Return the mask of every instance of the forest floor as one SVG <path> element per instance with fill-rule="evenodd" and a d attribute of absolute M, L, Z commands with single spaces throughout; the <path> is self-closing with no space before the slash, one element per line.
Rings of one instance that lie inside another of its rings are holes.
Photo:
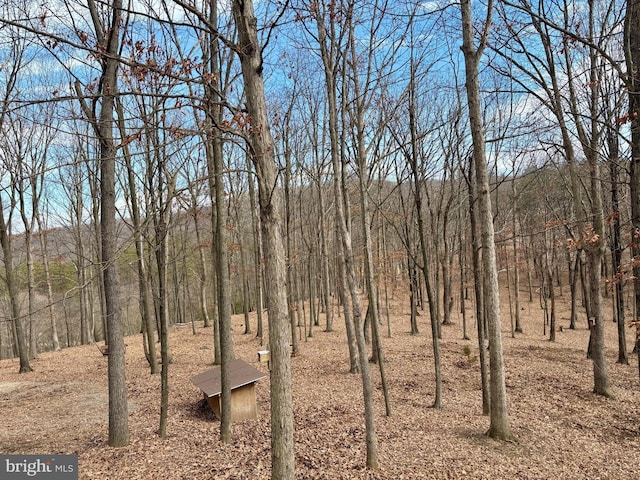
<path fill-rule="evenodd" d="M 432 409 L 434 380 L 430 332 L 426 311 L 419 318 L 420 335 L 409 335 L 409 313 L 404 296 L 395 298 L 391 318 L 392 338 L 383 338 L 392 415 L 386 418 L 377 366 L 371 365 L 375 383 L 376 423 L 380 465 L 377 471 L 366 470 L 361 377 L 348 373 L 348 353 L 343 318 L 335 318 L 335 331 L 328 333 L 316 327 L 313 338 L 300 341 L 300 354 L 292 359 L 295 424 L 296 479 L 612 479 L 637 478 L 640 470 L 640 388 L 637 359 L 631 356 L 631 365 L 618 365 L 616 323 L 606 321 L 608 375 L 614 399 L 593 395 L 593 366 L 585 355 L 589 334 L 582 319 L 577 330 L 568 330 L 568 313 L 560 312 L 559 323 L 564 327 L 553 344 L 542 334 L 543 314 L 537 302 L 523 302 L 522 319 L 523 333 L 511 338 L 508 305 L 503 305 L 503 338 L 509 411 L 515 442 L 500 442 L 486 437 L 490 419 L 482 414 L 478 352 L 473 317 L 468 314 L 470 341 L 462 340 L 461 318 L 455 313 L 453 326 L 442 326 L 443 409 Z M 270 472 L 269 376 L 257 383 L 259 420 L 233 423 L 233 443 L 225 446 L 218 441 L 219 424 L 190 378 L 212 366 L 212 330 L 198 325 L 195 337 L 190 325 L 171 328 L 170 403 L 167 439 L 158 438 L 160 376 L 150 376 L 139 336 L 126 338 L 127 375 L 129 406 L 130 446 L 115 449 L 107 446 L 108 407 L 107 360 L 94 345 L 70 348 L 56 353 L 42 353 L 32 364 L 34 373 L 18 375 L 18 360 L 0 361 L 0 452 L 24 454 L 78 453 L 80 479 L 268 479 Z M 256 362 L 260 343 L 254 335 L 244 335 L 243 316 L 233 317 L 235 354 L 268 374 L 267 365 Z M 630 353 L 633 332 L 627 332 Z M 255 332 L 256 315 L 250 317 Z"/>

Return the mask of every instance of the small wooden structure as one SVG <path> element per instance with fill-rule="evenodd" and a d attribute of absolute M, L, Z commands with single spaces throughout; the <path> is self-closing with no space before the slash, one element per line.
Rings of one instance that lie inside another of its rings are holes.
<path fill-rule="evenodd" d="M 241 359 L 233 359 L 230 364 L 231 390 L 231 400 L 232 422 L 237 421 L 257 418 L 257 408 L 255 388 L 255 383 L 267 375 Z M 219 366 L 195 376 L 191 380 L 194 385 L 201 389 L 217 418 L 221 418 L 221 370 Z"/>

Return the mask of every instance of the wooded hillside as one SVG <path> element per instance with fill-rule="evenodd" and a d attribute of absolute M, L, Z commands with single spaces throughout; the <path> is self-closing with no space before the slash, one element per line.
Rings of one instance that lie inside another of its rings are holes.
<path fill-rule="evenodd" d="M 386 417 L 421 421 L 424 408 L 447 429 L 425 447 L 428 455 L 455 451 L 455 447 L 438 449 L 459 435 L 489 453 L 474 456 L 478 476 L 506 464 L 491 455 L 527 456 L 538 435 L 561 440 L 521 408 L 536 385 L 553 408 L 553 389 L 563 392 L 554 406 L 581 403 L 594 421 L 568 420 L 569 424 L 596 433 L 609 418 L 635 449 L 636 420 L 610 417 L 604 405 L 623 413 L 640 377 L 640 126 L 639 114 L 640 4 L 636 0 L 439 2 L 254 0 L 18 1 L 0 3 L 0 306 L 0 359 L 21 374 L 6 398 L 18 398 L 56 362 L 81 377 L 90 371 L 76 355 L 104 354 L 108 403 L 107 445 L 122 452 L 97 451 L 123 460 L 141 441 L 138 422 L 152 423 L 166 449 L 177 436 L 175 394 L 190 391 L 179 375 L 211 363 L 217 366 L 219 425 L 204 422 L 214 450 L 238 449 L 246 427 L 232 425 L 233 368 L 239 357 L 256 358 L 256 340 L 270 353 L 268 447 L 250 443 L 253 456 L 268 450 L 271 460 L 253 458 L 275 480 L 291 480 L 317 465 L 302 453 L 313 446 L 303 419 L 321 423 L 295 379 L 306 378 L 311 393 L 327 356 L 347 370 L 325 393 L 357 378 L 347 391 L 355 396 L 320 410 L 348 416 L 356 468 L 392 478 L 394 465 L 409 468 L 401 448 L 402 431 Z M 585 459 L 570 447 L 567 476 L 586 464 L 614 475 L 614 465 Z M 453 391 L 481 404 L 447 422 Z M 533 476 L 548 476 L 563 460 L 543 447 L 544 466 L 529 464 Z M 485 424 L 479 431 L 498 443 L 450 430 L 460 419 Z M 397 414 L 402 397 L 427 386 L 403 414 Z M 178 357 L 198 343 L 203 348 L 187 367 Z M 100 465 L 91 454 L 83 459 L 87 473 Z M 416 357 L 427 361 L 427 371 L 414 371 Z M 537 417 L 552 418 L 543 407 L 530 407 Z M 540 352 L 539 363 L 517 363 Z M 325 438 L 347 438 L 333 427 Z M 569 396 L 578 377 L 581 394 Z M 466 376 L 478 384 L 467 392 Z M 337 446 L 320 451 L 332 456 Z"/>
<path fill-rule="evenodd" d="M 568 330 L 567 293 L 560 300 L 559 323 L 564 328 L 552 343 L 542 333 L 544 316 L 537 303 L 523 302 L 522 319 L 524 334 L 510 338 L 508 318 L 503 323 L 509 405 L 518 442 L 500 443 L 485 437 L 489 419 L 483 415 L 476 340 L 463 340 L 459 314 L 454 314 L 454 325 L 443 327 L 442 360 L 444 382 L 442 410 L 432 409 L 434 382 L 427 315 L 421 310 L 418 335 L 410 335 L 410 311 L 399 290 L 392 297 L 391 338 L 383 337 L 393 416 L 386 418 L 379 376 L 374 374 L 376 414 L 379 434 L 380 470 L 374 473 L 364 470 L 364 426 L 360 412 L 362 399 L 357 375 L 349 374 L 348 354 L 343 321 L 336 322 L 336 331 L 328 333 L 318 329 L 313 338 L 302 342 L 300 354 L 292 360 L 293 374 L 296 467 L 299 478 L 438 479 L 552 478 L 556 479 L 619 478 L 635 476 L 640 448 L 640 416 L 637 409 L 640 394 L 636 369 L 615 364 L 615 323 L 606 322 L 613 400 L 592 395 L 589 362 L 584 355 L 589 333 L 583 321 L 576 330 Z M 168 438 L 161 441 L 157 435 L 159 377 L 149 374 L 139 335 L 127 338 L 127 370 L 132 436 L 131 446 L 119 450 L 107 447 L 106 426 L 107 413 L 106 361 L 95 346 L 90 345 L 42 355 L 33 363 L 35 374 L 17 375 L 16 360 L 0 361 L 0 404 L 6 423 L 0 434 L 0 450 L 7 453 L 78 452 L 81 479 L 108 478 L 152 479 L 168 475 L 172 478 L 233 479 L 269 478 L 269 378 L 257 382 L 258 420 L 233 424 L 234 442 L 227 447 L 216 440 L 219 423 L 189 378 L 211 367 L 211 329 L 199 326 L 194 337 L 188 325 L 171 328 L 172 362 Z M 256 362 L 260 340 L 244 333 L 243 316 L 233 316 L 235 354 L 268 373 L 267 365 Z"/>

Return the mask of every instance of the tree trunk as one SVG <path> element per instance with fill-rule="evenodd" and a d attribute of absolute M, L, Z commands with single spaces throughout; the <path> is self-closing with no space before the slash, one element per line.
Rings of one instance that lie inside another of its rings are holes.
<path fill-rule="evenodd" d="M 422 180 L 418 172 L 418 140 L 416 111 L 416 101 L 415 68 L 412 63 L 409 93 L 410 92 L 409 124 L 411 139 L 411 152 L 408 158 L 415 187 L 415 202 L 418 227 L 419 241 L 422 259 L 422 269 L 429 307 L 434 359 L 435 388 L 433 406 L 435 408 L 442 408 L 442 384 L 441 365 L 439 349 L 440 327 L 438 299 L 438 293 L 433 291 L 430 275 L 429 259 L 422 199 Z M 436 263 L 436 273 L 438 268 Z"/>
<path fill-rule="evenodd" d="M 10 236 L 4 215 L 4 208 L 2 198 L 0 195 L 0 241 L 2 249 L 5 268 L 5 279 L 11 307 L 11 318 L 20 362 L 19 373 L 25 373 L 33 371 L 29 363 L 28 347 L 26 343 L 24 328 L 19 308 L 18 292 L 13 269 L 13 254 Z"/>
<path fill-rule="evenodd" d="M 346 272 L 342 242 L 339 241 L 337 245 L 338 252 L 337 259 L 338 267 L 339 295 L 343 308 L 349 353 L 349 373 L 355 374 L 360 372 L 358 348 L 355 330 L 351 316 L 351 304 L 348 292 L 348 288 L 346 278 Z"/>
<path fill-rule="evenodd" d="M 470 162 L 469 169 L 469 199 L 470 221 L 471 241 L 474 287 L 474 292 L 476 308 L 476 321 L 477 325 L 482 395 L 482 407 L 483 415 L 489 415 L 490 411 L 490 404 L 489 379 L 487 370 L 486 351 L 486 338 L 484 304 L 483 283 L 481 256 L 478 222 L 476 184 L 474 177 L 472 161 Z"/>
<path fill-rule="evenodd" d="M 617 363 L 628 365 L 629 361 L 627 353 L 626 340 L 623 281 L 620 270 L 623 248 L 620 241 L 621 233 L 620 211 L 619 207 L 618 190 L 619 177 L 618 168 L 618 163 L 620 160 L 618 150 L 618 139 L 619 133 L 617 128 L 613 128 L 608 130 L 607 141 L 609 148 L 609 169 L 611 185 L 611 206 L 612 210 L 611 239 L 611 244 L 610 248 L 613 274 L 614 296 L 614 305 L 615 319 L 617 323 L 618 339 L 618 358 Z"/>
<path fill-rule="evenodd" d="M 225 197 L 223 148 L 221 135 L 217 128 L 221 120 L 220 99 L 218 95 L 219 70 L 218 39 L 217 34 L 211 32 L 209 62 L 213 85 L 207 85 L 207 113 L 211 130 L 207 132 L 208 141 L 211 145 L 209 149 L 210 156 L 208 160 L 209 176 L 214 179 L 215 214 L 215 259 L 217 287 L 217 317 L 219 328 L 219 339 L 221 378 L 221 415 L 220 440 L 224 443 L 231 444 L 231 389 L 230 364 L 234 357 L 233 344 L 231 330 L 231 281 L 229 272 L 228 231 L 228 216 Z M 217 29 L 217 16 L 218 2 L 213 0 L 210 4 L 210 23 Z"/>
<path fill-rule="evenodd" d="M 271 442 L 272 477 L 281 480 L 294 480 L 295 474 L 293 412 L 291 382 L 290 327 L 288 319 L 285 248 L 282 236 L 281 195 L 279 191 L 273 139 L 269 125 L 264 91 L 262 53 L 257 36 L 257 25 L 252 0 L 233 0 L 233 14 L 238 34 L 238 52 L 242 68 L 248 117 L 251 125 L 250 146 L 258 180 L 258 192 L 262 230 L 265 238 L 266 275 L 269 318 L 269 333 L 271 357 Z"/>
<path fill-rule="evenodd" d="M 598 148 L 600 147 L 601 131 L 598 117 L 600 108 L 600 86 L 599 56 L 594 49 L 590 47 L 589 52 L 590 67 L 589 72 L 589 92 L 590 134 L 589 139 L 578 127 L 578 132 L 583 148 L 589 169 L 590 185 L 589 183 L 591 228 L 585 228 L 583 235 L 589 266 L 589 297 L 591 301 L 591 314 L 595 321 L 591 331 L 592 337 L 592 356 L 594 372 L 594 393 L 608 397 L 610 396 L 609 386 L 605 355 L 605 322 L 603 314 L 602 297 L 602 266 L 605 248 L 605 233 Z M 589 2 L 589 38 L 594 38 L 596 34 L 594 23 L 595 10 L 592 2 Z M 576 122 L 582 114 L 577 107 L 577 101 L 572 101 L 571 106 Z"/>
<path fill-rule="evenodd" d="M 225 202 L 225 189 L 223 179 L 223 168 L 222 147 L 218 139 L 214 139 L 214 160 L 216 224 L 216 256 L 217 298 L 221 361 L 221 415 L 220 440 L 224 443 L 231 443 L 231 389 L 230 364 L 234 356 L 231 329 L 231 286 L 229 274 L 229 263 L 227 225 L 227 212 Z"/>
<path fill-rule="evenodd" d="M 37 174 L 34 167 L 28 171 L 26 166 L 27 160 L 23 154 L 22 140 L 19 140 L 16 153 L 18 164 L 17 177 L 11 180 L 16 190 L 20 214 L 24 228 L 24 234 L 27 269 L 28 317 L 29 333 L 29 355 L 31 359 L 38 359 L 38 325 L 36 313 L 34 260 L 33 249 L 33 233 L 40 195 L 38 189 Z M 31 196 L 30 215 L 27 211 L 27 190 L 25 182 L 28 178 Z M 16 134 L 23 134 L 19 130 Z"/>
<path fill-rule="evenodd" d="M 319 221 L 320 235 L 321 272 L 324 295 L 323 297 L 326 320 L 325 332 L 333 332 L 333 314 L 331 304 L 331 296 L 329 262 L 329 258 L 326 234 L 324 197 L 323 192 L 323 186 L 319 182 L 318 195 L 319 208 L 321 213 Z"/>
<path fill-rule="evenodd" d="M 92 202 L 91 207 L 92 212 L 93 234 L 93 242 L 90 246 L 96 251 L 91 264 L 92 268 L 91 274 L 84 278 L 97 278 L 95 285 L 99 299 L 99 307 L 100 323 L 95 322 L 95 310 L 93 294 L 91 298 L 89 311 L 91 319 L 89 319 L 88 328 L 93 331 L 94 341 L 102 339 L 108 345 L 106 318 L 106 305 L 104 283 L 104 270 L 102 267 L 102 239 L 100 215 L 101 215 L 100 204 L 101 193 L 100 186 L 100 166 L 99 161 L 95 172 L 91 170 L 87 161 L 87 171 Z M 84 220 L 80 211 L 81 220 L 79 225 L 84 225 Z M 82 95 L 78 87 L 78 97 Z M 87 109 L 87 116 L 91 115 Z M 93 323 L 93 329 L 89 326 Z"/>
<path fill-rule="evenodd" d="M 417 320 L 417 289 L 418 287 L 417 270 L 414 264 L 414 261 L 410 252 L 407 253 L 407 270 L 409 278 L 409 290 L 410 312 L 410 335 L 417 335 L 419 332 Z M 408 225 L 404 226 L 408 229 Z"/>
<path fill-rule="evenodd" d="M 27 264 L 27 279 L 28 301 L 28 316 L 30 344 L 29 349 L 29 355 L 31 359 L 37 359 L 38 355 L 38 347 L 37 343 L 38 333 L 38 328 L 35 313 L 36 308 L 35 303 L 35 284 L 34 271 L 33 248 L 33 240 L 32 225 L 25 225 L 25 244 Z M 29 223 L 32 223 L 24 217 L 22 218 Z"/>
<path fill-rule="evenodd" d="M 517 238 L 517 228 L 516 215 L 517 209 L 515 208 L 516 200 L 515 174 L 512 183 L 512 193 L 514 206 L 512 208 L 512 220 L 513 238 L 512 242 L 514 258 L 514 293 L 515 303 L 514 307 L 515 311 L 515 333 L 524 333 L 521 325 L 520 310 L 520 285 L 518 245 Z"/>
<path fill-rule="evenodd" d="M 260 219 L 256 211 L 256 206 L 255 185 L 253 179 L 253 173 L 248 155 L 247 155 L 247 168 L 250 173 L 248 179 L 252 229 L 254 238 L 255 250 L 254 262 L 255 268 L 255 284 L 257 300 L 256 311 L 257 309 L 257 318 L 256 337 L 260 339 L 260 344 L 263 345 L 263 307 L 264 303 L 263 298 L 263 274 L 262 239 L 260 223 Z"/>
<path fill-rule="evenodd" d="M 156 259 L 158 280 L 158 285 L 156 303 L 158 307 L 158 319 L 160 336 L 161 364 L 161 381 L 159 436 L 164 439 L 167 437 L 167 427 L 169 400 L 169 389 L 168 380 L 169 362 L 168 309 L 168 280 L 167 276 L 168 250 L 167 246 L 168 240 L 168 234 L 163 202 L 161 200 L 157 206 L 160 210 L 159 217 L 155 226 Z"/>
<path fill-rule="evenodd" d="M 292 284 L 292 272 L 293 266 L 291 244 L 292 237 L 291 220 L 291 196 L 290 192 L 291 180 L 291 171 L 292 167 L 291 160 L 291 152 L 289 144 L 289 125 L 285 125 L 284 141 L 285 173 L 284 190 L 285 212 L 286 246 L 287 272 L 287 284 L 289 287 L 287 293 L 290 328 L 291 332 L 291 352 L 293 356 L 298 355 L 298 339 L 296 333 L 296 314 L 294 305 L 296 301 L 294 295 L 296 292 L 291 288 Z M 312 337 L 312 327 L 310 324 L 309 337 Z"/>
<path fill-rule="evenodd" d="M 487 314 L 488 336 L 490 348 L 490 390 L 491 396 L 489 437 L 508 441 L 513 438 L 511 431 L 507 405 L 501 333 L 499 294 L 498 289 L 498 278 L 491 203 L 483 128 L 478 75 L 478 66 L 484 44 L 483 42 L 477 51 L 474 46 L 472 17 L 470 0 L 462 0 L 461 5 L 463 40 L 462 50 L 464 55 L 466 76 L 465 81 L 469 111 L 469 118 L 473 143 L 473 162 L 475 169 L 475 180 L 478 188 L 477 193 L 481 237 L 483 268 L 485 310 Z M 483 39 L 485 39 L 491 24 L 492 1 L 490 1 Z"/>
<path fill-rule="evenodd" d="M 554 343 L 556 339 L 556 319 L 555 296 L 552 268 L 552 260 L 550 260 L 551 253 L 549 250 L 553 248 L 553 242 L 546 242 L 545 254 L 544 277 L 546 280 L 546 286 L 548 290 L 548 294 L 544 292 L 545 298 L 545 304 L 547 295 L 550 301 L 549 322 L 549 340 Z M 548 235 L 546 231 L 544 235 Z"/>
<path fill-rule="evenodd" d="M 459 227 L 459 235 L 460 241 L 458 245 L 458 263 L 460 270 L 460 290 L 459 294 L 460 304 L 460 312 L 462 316 L 463 332 L 463 340 L 470 340 L 467 331 L 467 323 L 466 302 L 467 296 L 466 292 L 467 288 L 467 270 L 466 266 L 468 261 L 468 257 L 466 245 L 467 241 L 466 233 L 463 239 L 462 233 Z M 458 226 L 461 227 L 461 221 Z"/>
<path fill-rule="evenodd" d="M 352 305 L 354 330 L 358 353 L 363 392 L 365 424 L 366 448 L 366 464 L 368 468 L 374 469 L 378 468 L 378 453 L 373 404 L 373 391 L 362 322 L 362 308 L 356 282 L 355 267 L 352 248 L 347 193 L 344 187 L 345 182 L 342 161 L 344 157 L 341 153 L 342 144 L 339 140 L 338 129 L 338 118 L 336 60 L 329 52 L 329 42 L 333 50 L 338 46 L 334 44 L 336 38 L 328 38 L 324 19 L 317 8 L 318 39 L 324 68 L 326 90 L 328 102 L 329 128 L 331 155 L 334 177 L 334 193 L 336 205 L 336 217 L 344 262 L 346 284 L 348 288 Z M 346 115 L 344 108 L 341 112 Z"/>
<path fill-rule="evenodd" d="M 54 311 L 53 291 L 49 260 L 48 258 L 47 235 L 46 228 L 40 215 L 37 215 L 37 220 L 40 234 L 39 237 L 42 256 L 45 279 L 47 290 L 47 299 L 48 301 L 47 310 L 52 331 L 52 343 L 54 351 L 60 351 L 60 344 L 58 335 L 57 324 Z"/>
<path fill-rule="evenodd" d="M 151 374 L 155 374 L 159 372 L 157 356 L 155 345 L 155 328 L 151 311 L 147 279 L 147 267 L 145 261 L 145 255 L 142 231 L 142 223 L 140 217 L 140 211 L 138 203 L 138 194 L 135 181 L 135 175 L 128 146 L 123 147 L 124 158 L 127 174 L 127 186 L 129 190 L 130 210 L 133 226 L 133 232 L 136 256 L 139 298 L 139 305 L 144 334 L 144 340 L 147 352 L 147 357 Z M 118 117 L 118 125 L 121 137 L 126 139 L 126 134 L 123 109 L 120 101 L 116 101 L 116 106 Z"/>
<path fill-rule="evenodd" d="M 356 157 L 358 172 L 358 183 L 362 210 L 360 215 L 361 223 L 361 229 L 364 241 L 364 269 L 365 283 L 368 295 L 368 309 L 371 313 L 371 322 L 374 356 L 379 366 L 387 416 L 391 416 L 391 410 L 384 366 L 384 356 L 379 331 L 380 317 L 377 299 L 377 286 L 374 275 L 373 250 L 373 242 L 371 234 L 371 217 L 369 205 L 369 194 L 368 190 L 369 176 L 367 161 L 367 153 L 365 145 L 365 110 L 363 102 L 367 95 L 361 95 L 360 83 L 356 71 L 352 79 L 355 99 L 359 99 L 354 103 L 356 138 Z M 350 36 L 351 52 L 353 65 L 357 65 L 357 58 L 353 30 L 350 30 Z M 433 406 L 440 408 L 439 404 Z"/>
<path fill-rule="evenodd" d="M 243 309 L 245 327 L 243 334 L 251 334 L 252 332 L 250 321 L 250 316 L 249 314 L 251 306 L 249 286 L 248 267 L 246 264 L 246 256 L 244 243 L 242 243 L 242 239 L 239 239 L 240 243 L 241 269 L 242 269 L 241 276 L 242 287 Z"/>
<path fill-rule="evenodd" d="M 625 26 L 625 51 L 626 71 L 630 73 L 626 82 L 629 96 L 629 108 L 628 117 L 631 124 L 631 132 L 630 191 L 631 217 L 632 232 L 640 231 L 640 73 L 640 23 L 640 1 L 627 1 L 626 5 Z M 633 321 L 638 322 L 640 310 L 640 251 L 640 240 L 635 233 L 632 242 L 634 299 L 635 316 Z M 636 347 L 638 358 L 639 375 L 640 373 L 640 324 L 636 323 Z"/>
<path fill-rule="evenodd" d="M 205 246 L 202 241 L 202 235 L 200 229 L 199 213 L 196 206 L 194 204 L 194 231 L 195 231 L 199 262 L 200 271 L 199 286 L 199 300 L 200 314 L 203 321 L 203 327 L 207 328 L 211 326 L 211 320 L 208 309 L 207 295 L 208 277 L 209 279 L 207 264 L 205 256 Z"/>
<path fill-rule="evenodd" d="M 90 108 L 79 94 L 83 110 L 93 125 L 99 143 L 100 159 L 100 252 L 103 291 L 105 334 L 109 346 L 108 365 L 109 402 L 109 445 L 113 447 L 127 446 L 129 442 L 128 413 L 125 368 L 125 352 L 123 322 L 119 297 L 119 283 L 117 265 L 117 235 L 115 177 L 116 169 L 116 147 L 113 136 L 115 103 L 115 96 L 117 92 L 117 73 L 119 65 L 119 45 L 122 17 L 122 0 L 114 0 L 112 5 L 107 7 L 108 27 L 104 28 L 99 15 L 99 9 L 94 0 L 87 0 L 98 42 L 104 54 L 101 58 L 102 70 L 99 95 L 100 105 L 98 118 L 94 116 L 95 108 Z"/>

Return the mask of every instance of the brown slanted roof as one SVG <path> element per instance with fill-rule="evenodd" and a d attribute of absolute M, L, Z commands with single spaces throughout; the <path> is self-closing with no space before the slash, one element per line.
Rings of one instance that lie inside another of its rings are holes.
<path fill-rule="evenodd" d="M 230 363 L 231 389 L 235 389 L 248 384 L 253 383 L 267 375 L 241 359 L 233 359 Z M 210 370 L 204 372 L 191 378 L 192 383 L 201 389 L 207 397 L 212 397 L 221 394 L 221 368 L 218 366 Z"/>

